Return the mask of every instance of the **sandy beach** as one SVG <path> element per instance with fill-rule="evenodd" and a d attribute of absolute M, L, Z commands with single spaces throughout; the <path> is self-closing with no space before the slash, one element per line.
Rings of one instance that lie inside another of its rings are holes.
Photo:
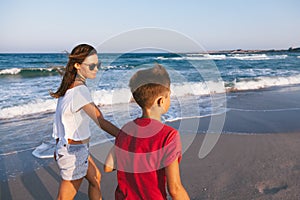
<path fill-rule="evenodd" d="M 198 135 L 191 146 L 184 154 L 181 164 L 181 175 L 183 183 L 192 199 L 281 199 L 287 199 L 294 200 L 300 198 L 299 186 L 300 166 L 300 159 L 299 155 L 300 145 L 300 133 L 292 134 L 277 134 L 249 135 L 221 135 L 220 139 L 215 147 L 209 155 L 203 159 L 198 159 L 198 151 L 203 139 L 203 135 Z M 56 195 L 60 178 L 56 164 L 52 162 L 51 163 L 32 172 L 28 172 L 6 180 L 1 180 L 1 199 L 54 199 Z M 114 192 L 116 185 L 116 173 L 106 174 L 102 173 L 102 189 L 104 199 L 114 199 Z M 76 199 L 87 199 L 87 182 L 85 181 L 81 187 Z M 96 146 L 92 148 L 92 154 L 96 156 L 102 147 Z M 32 155 L 23 155 L 29 159 L 36 159 L 29 157 Z M 102 164 L 98 162 L 98 166 L 102 169 Z"/>
<path fill-rule="evenodd" d="M 246 200 L 250 199 L 267 200 L 271 199 L 282 200 L 291 200 L 300 199 L 300 178 L 300 127 L 299 118 L 300 110 L 298 110 L 300 97 L 298 87 L 292 87 L 253 93 L 249 92 L 236 93 L 236 97 L 228 100 L 227 106 L 230 110 L 227 113 L 223 131 L 218 141 L 210 153 L 202 159 L 197 156 L 205 134 L 205 130 L 211 118 L 201 118 L 197 135 L 181 132 L 183 142 L 186 138 L 194 137 L 193 142 L 184 153 L 180 166 L 182 181 L 192 199 L 227 199 Z M 52 159 L 39 159 L 32 156 L 31 151 L 0 157 L 1 180 L 0 199 L 6 200 L 13 199 L 55 199 L 60 179 L 57 166 Z M 107 174 L 102 173 L 102 181 L 101 185 L 104 199 L 109 200 L 114 198 L 114 191 L 116 187 L 116 172 Z M 91 153 L 102 172 L 101 158 L 105 153 L 103 144 L 91 147 Z M 87 199 L 87 183 L 85 180 L 81 187 L 76 199 Z M 179 126 L 181 121 L 176 121 L 169 124 L 175 127 Z M 194 124 L 197 119 L 187 119 L 187 123 Z"/>

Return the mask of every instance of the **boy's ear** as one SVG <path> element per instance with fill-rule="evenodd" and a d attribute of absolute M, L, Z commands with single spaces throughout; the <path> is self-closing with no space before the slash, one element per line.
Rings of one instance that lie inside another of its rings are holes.
<path fill-rule="evenodd" d="M 160 106 L 162 105 L 164 101 L 163 98 L 164 97 L 159 97 L 157 100 L 157 105 Z"/>
<path fill-rule="evenodd" d="M 76 69 L 80 69 L 80 64 L 79 63 L 75 63 L 74 66 Z"/>

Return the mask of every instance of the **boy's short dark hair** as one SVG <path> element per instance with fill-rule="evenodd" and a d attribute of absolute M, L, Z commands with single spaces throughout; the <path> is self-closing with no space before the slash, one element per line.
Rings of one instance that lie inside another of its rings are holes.
<path fill-rule="evenodd" d="M 155 66 L 149 69 L 141 70 L 136 72 L 131 78 L 129 82 L 129 86 L 133 95 L 133 97 L 137 103 L 141 108 L 149 108 L 153 105 L 154 101 L 158 96 L 165 95 L 170 91 L 170 78 L 168 73 L 165 68 L 161 65 L 157 64 L 155 64 Z"/>

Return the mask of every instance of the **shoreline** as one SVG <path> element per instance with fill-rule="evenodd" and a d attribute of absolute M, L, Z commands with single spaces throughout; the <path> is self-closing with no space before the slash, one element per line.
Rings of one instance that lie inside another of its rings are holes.
<path fill-rule="evenodd" d="M 228 99 L 226 108 L 231 109 L 227 112 L 221 134 L 209 154 L 202 159 L 198 156 L 200 148 L 211 121 L 211 117 L 184 119 L 167 123 L 180 131 L 183 144 L 183 157 L 180 165 L 182 181 L 192 199 L 257 199 L 261 200 L 276 199 L 284 199 L 289 200 L 300 199 L 299 185 L 300 167 L 300 125 L 299 121 L 300 111 L 300 86 L 281 87 L 274 90 L 268 89 L 252 92 L 236 92 Z M 39 159 L 34 157 L 30 150 L 6 156 L 0 156 L 0 199 L 12 200 L 19 199 L 55 199 L 58 189 L 60 178 L 57 166 L 53 159 Z M 102 164 L 111 143 L 103 143 L 91 147 L 91 154 L 102 173 L 102 181 L 101 185 L 104 199 L 113 199 L 116 183 L 116 172 L 108 174 L 103 173 Z M 87 181 L 84 181 L 75 199 L 87 199 Z M 190 132 L 191 127 L 197 128 Z"/>

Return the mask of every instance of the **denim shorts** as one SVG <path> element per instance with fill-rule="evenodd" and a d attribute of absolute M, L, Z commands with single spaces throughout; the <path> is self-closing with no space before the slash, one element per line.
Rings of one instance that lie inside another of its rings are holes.
<path fill-rule="evenodd" d="M 56 161 L 60 170 L 60 174 L 63 180 L 76 180 L 84 177 L 87 173 L 88 168 L 89 146 L 88 144 L 77 144 L 79 145 L 64 144 L 60 141 L 59 141 L 56 146 Z"/>

